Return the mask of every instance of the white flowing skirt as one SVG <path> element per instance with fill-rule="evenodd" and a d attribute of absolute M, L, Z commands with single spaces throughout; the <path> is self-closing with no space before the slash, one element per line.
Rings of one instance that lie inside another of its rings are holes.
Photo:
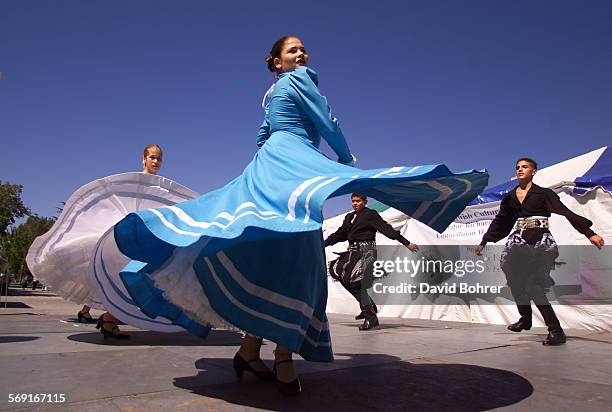
<path fill-rule="evenodd" d="M 129 213 L 152 208 L 168 206 L 197 197 L 197 193 L 167 178 L 143 173 L 132 172 L 109 176 L 86 184 L 73 193 L 66 203 L 58 219 L 49 231 L 35 239 L 28 252 L 26 259 L 29 269 L 36 278 L 46 284 L 55 293 L 76 304 L 84 304 L 99 309 L 106 309 L 123 322 L 143 329 L 169 332 L 183 330 L 165 319 L 151 319 L 144 315 L 131 299 L 119 277 L 119 270 L 125 266 L 127 260 L 118 250 L 103 246 L 105 233 Z M 96 251 L 105 253 L 105 267 L 96 267 L 93 256 Z"/>

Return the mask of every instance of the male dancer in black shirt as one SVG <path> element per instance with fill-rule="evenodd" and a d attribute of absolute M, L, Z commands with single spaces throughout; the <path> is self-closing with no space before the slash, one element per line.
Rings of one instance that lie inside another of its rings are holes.
<path fill-rule="evenodd" d="M 586 236 L 592 244 L 600 248 L 604 245 L 604 240 L 591 229 L 591 221 L 572 212 L 561 202 L 557 194 L 550 189 L 537 186 L 531 181 L 537 170 L 537 163 L 531 158 L 520 158 L 516 164 L 516 175 L 520 184 L 502 198 L 499 211 L 482 240 L 481 244 L 476 247 L 476 254 L 479 255 L 487 242 L 496 242 L 507 236 L 516 224 L 515 230 L 508 238 L 501 260 L 501 267 L 504 272 L 521 316 L 519 321 L 508 326 L 509 331 L 518 332 L 531 329 L 532 324 L 531 300 L 535 302 L 548 328 L 548 337 L 543 341 L 543 345 L 559 345 L 566 342 L 566 337 L 558 319 L 545 294 L 553 283 L 549 275 L 558 254 L 558 249 L 555 241 L 550 232 L 548 219 L 552 213 L 563 215 L 577 231 Z"/>
<path fill-rule="evenodd" d="M 352 205 L 354 211 L 346 215 L 342 225 L 339 229 L 325 240 L 325 247 L 330 246 L 339 242 L 349 241 L 348 251 L 341 254 L 339 258 L 331 262 L 329 267 L 331 276 L 339 281 L 359 302 L 362 312 L 355 319 L 365 318 L 364 323 L 359 326 L 359 330 L 369 330 L 379 325 L 376 306 L 367 293 L 373 282 L 373 264 L 376 259 L 376 248 L 375 237 L 377 230 L 390 239 L 397 240 L 412 251 L 418 250 L 417 245 L 410 242 L 383 220 L 377 211 L 367 208 L 367 197 L 361 194 L 353 193 L 351 197 Z"/>

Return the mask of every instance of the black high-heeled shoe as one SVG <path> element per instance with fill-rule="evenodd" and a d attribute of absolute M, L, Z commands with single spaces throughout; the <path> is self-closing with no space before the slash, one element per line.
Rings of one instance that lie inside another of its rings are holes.
<path fill-rule="evenodd" d="M 301 386 L 300 381 L 298 376 L 293 381 L 289 382 L 284 382 L 279 380 L 277 374 L 277 366 L 283 363 L 292 362 L 292 359 L 285 359 L 274 363 L 274 374 L 276 378 L 275 382 L 278 389 L 281 394 L 287 396 L 296 396 L 300 394 L 301 390 Z"/>
<path fill-rule="evenodd" d="M 254 375 L 259 379 L 266 382 L 271 382 L 275 380 L 275 375 L 270 371 L 259 371 L 253 368 L 250 363 L 261 359 L 257 357 L 248 361 L 243 358 L 239 353 L 236 353 L 233 359 L 233 367 L 235 371 L 238 378 L 242 379 L 244 371 L 250 372 Z"/>
<path fill-rule="evenodd" d="M 84 313 L 81 311 L 80 310 L 77 314 L 77 318 L 79 323 L 93 323 L 97 322 L 90 316 L 89 312 Z"/>
<path fill-rule="evenodd" d="M 103 315 L 98 318 L 96 328 L 103 334 L 105 341 L 107 338 L 114 339 L 118 339 L 120 340 L 125 339 L 129 339 L 130 335 L 125 334 L 121 333 L 114 333 L 114 329 L 118 329 L 118 326 L 112 321 L 107 321 L 103 320 Z M 108 324 L 108 323 L 112 324 L 113 328 L 109 331 L 104 328 L 102 324 Z"/>

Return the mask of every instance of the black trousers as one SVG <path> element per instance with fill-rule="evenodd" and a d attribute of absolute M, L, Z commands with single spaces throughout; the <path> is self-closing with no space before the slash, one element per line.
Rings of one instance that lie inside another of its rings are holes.
<path fill-rule="evenodd" d="M 543 317 L 549 331 L 558 331 L 562 330 L 560 323 L 553 309 L 550 305 L 536 305 L 539 311 Z M 532 316 L 532 312 L 531 305 L 517 305 L 518 310 L 522 320 L 527 322 L 531 322 Z"/>
<path fill-rule="evenodd" d="M 377 308 L 367 291 L 373 285 L 373 263 L 377 256 L 374 242 L 360 242 L 359 245 L 351 245 L 348 251 L 343 253 L 335 260 L 330 262 L 329 269 L 330 274 L 334 279 L 339 281 L 346 290 L 359 302 L 361 310 L 366 319 L 372 320 L 376 318 Z"/>
<path fill-rule="evenodd" d="M 556 248 L 551 247 L 547 249 L 522 244 L 507 248 L 502 255 L 501 267 L 505 274 L 512 294 L 523 322 L 532 323 L 532 313 L 531 302 L 533 301 L 541 314 L 549 331 L 558 331 L 562 329 L 559 321 L 546 295 L 547 291 L 554 283 L 550 277 L 550 272 L 558 253 Z M 508 241 L 511 243 L 513 239 Z"/>
<path fill-rule="evenodd" d="M 360 304 L 360 308 L 366 319 L 371 319 L 376 318 L 377 308 L 375 304 L 367 292 L 367 289 L 362 289 L 362 285 L 360 281 L 349 285 L 342 284 L 346 290 L 350 292 Z"/>
<path fill-rule="evenodd" d="M 549 331 L 557 331 L 562 329 L 559 321 L 545 293 L 545 289 L 542 285 L 521 283 L 510 285 L 511 292 L 515 300 L 521 320 L 531 323 L 532 319 L 532 314 L 531 301 L 534 301 L 545 322 Z"/>

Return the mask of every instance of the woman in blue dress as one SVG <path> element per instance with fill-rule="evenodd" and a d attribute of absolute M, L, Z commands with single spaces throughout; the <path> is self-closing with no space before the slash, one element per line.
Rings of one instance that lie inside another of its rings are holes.
<path fill-rule="evenodd" d="M 359 191 L 405 213 L 441 232 L 487 184 L 488 173 L 475 171 L 453 174 L 443 165 L 434 165 L 363 170 L 354 168 L 355 157 L 351 153 L 337 121 L 319 90 L 317 73 L 307 67 L 308 55 L 301 40 L 294 36 L 285 36 L 275 43 L 267 59 L 268 67 L 278 79 L 267 95 L 265 119 L 256 138 L 259 149 L 242 174 L 223 187 L 195 199 L 172 206 L 132 213 L 115 226 L 115 238 L 119 249 L 132 260 L 121 273 L 126 288 L 143 312 L 151 317 L 162 316 L 203 337 L 212 326 L 244 330 L 247 334 L 234 360 L 234 367 L 239 378 L 247 370 L 263 380 L 275 380 L 281 393 L 294 396 L 300 392 L 300 385 L 291 360 L 293 352 L 307 360 L 326 362 L 333 360 L 328 320 L 326 316 L 327 279 L 322 230 L 322 210 L 325 199 Z M 277 343 L 274 377 L 258 357 L 262 337 Z M 338 156 L 338 162 L 331 160 L 318 150 L 321 135 Z"/>

